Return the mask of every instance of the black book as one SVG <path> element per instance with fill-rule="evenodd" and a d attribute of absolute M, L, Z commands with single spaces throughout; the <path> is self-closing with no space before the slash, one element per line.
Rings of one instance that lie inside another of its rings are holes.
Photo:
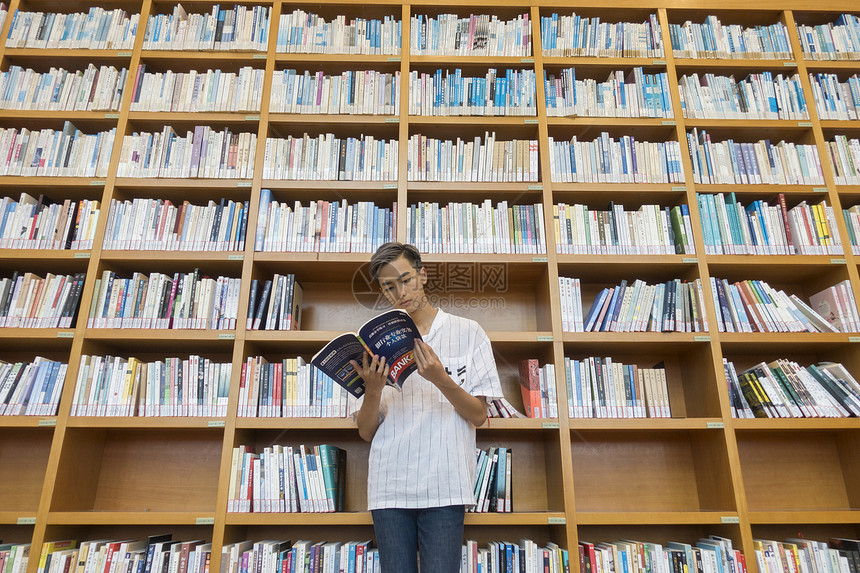
<path fill-rule="evenodd" d="M 246 329 L 251 329 L 253 321 L 258 288 L 259 286 L 259 281 L 256 279 L 252 279 L 250 287 L 248 310 L 246 320 Z"/>
<path fill-rule="evenodd" d="M 267 305 L 272 288 L 272 280 L 267 280 L 264 287 L 258 302 L 254 317 L 252 330 L 259 330 Z"/>

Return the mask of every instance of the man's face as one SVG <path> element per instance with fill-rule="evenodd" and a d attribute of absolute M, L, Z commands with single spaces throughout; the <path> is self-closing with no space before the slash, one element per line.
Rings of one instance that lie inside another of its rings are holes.
<path fill-rule="evenodd" d="M 427 278 L 425 269 L 416 270 L 404 256 L 400 257 L 381 268 L 378 275 L 378 281 L 383 294 L 390 304 L 395 308 L 401 309 L 411 313 L 420 309 L 426 304 L 424 288 Z"/>

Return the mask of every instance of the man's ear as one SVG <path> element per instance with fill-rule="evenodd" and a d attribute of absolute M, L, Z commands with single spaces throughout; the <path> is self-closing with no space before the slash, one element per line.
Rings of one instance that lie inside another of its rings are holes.
<path fill-rule="evenodd" d="M 428 280 L 428 279 L 425 267 L 422 266 L 420 270 L 419 269 L 419 274 L 421 282 L 422 285 L 426 285 Z"/>

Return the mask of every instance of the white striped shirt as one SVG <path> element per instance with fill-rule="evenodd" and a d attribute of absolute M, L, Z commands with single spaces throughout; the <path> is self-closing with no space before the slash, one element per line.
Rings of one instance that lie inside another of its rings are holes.
<path fill-rule="evenodd" d="M 370 446 L 368 480 L 368 510 L 388 508 L 422 508 L 455 505 L 474 505 L 475 453 L 475 427 L 456 412 L 451 404 L 435 386 L 416 372 L 405 381 L 402 392 L 387 386 L 383 389 L 380 406 L 381 421 Z M 490 342 L 485 332 L 476 322 L 438 310 L 428 334 L 421 337 L 439 357 L 452 379 L 472 395 L 491 399 L 503 396 Z M 357 411 L 363 401 L 357 400 L 353 406 Z"/>

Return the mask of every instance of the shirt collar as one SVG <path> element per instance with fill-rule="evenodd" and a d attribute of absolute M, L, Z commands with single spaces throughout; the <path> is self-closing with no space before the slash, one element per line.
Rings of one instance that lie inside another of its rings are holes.
<path fill-rule="evenodd" d="M 435 335 L 437 331 L 441 328 L 443 323 L 447 317 L 447 313 L 440 309 L 437 309 L 437 313 L 426 336 L 431 337 Z"/>

